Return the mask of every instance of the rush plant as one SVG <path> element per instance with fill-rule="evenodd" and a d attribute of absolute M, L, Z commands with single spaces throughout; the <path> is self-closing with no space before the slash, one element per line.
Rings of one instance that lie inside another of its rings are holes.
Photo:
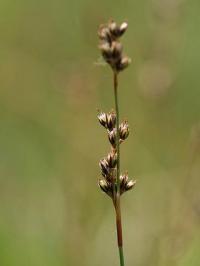
<path fill-rule="evenodd" d="M 115 209 L 116 217 L 117 240 L 118 244 L 120 262 L 120 266 L 124 266 L 123 242 L 122 227 L 121 210 L 120 203 L 121 195 L 135 186 L 136 181 L 130 180 L 127 173 L 120 174 L 120 145 L 126 140 L 129 135 L 129 126 L 127 121 L 120 122 L 118 96 L 118 77 L 120 72 L 127 68 L 131 61 L 128 57 L 123 54 L 123 48 L 119 38 L 126 32 L 128 25 L 125 21 L 120 26 L 113 20 L 106 24 L 100 25 L 98 33 L 99 39 L 99 48 L 103 58 L 111 67 L 113 75 L 113 86 L 115 105 L 115 109 L 107 113 L 103 112 L 99 112 L 98 119 L 101 125 L 106 129 L 111 147 L 110 151 L 107 156 L 101 160 L 99 164 L 102 176 L 99 180 L 99 185 L 102 191 L 108 195 L 112 200 Z"/>

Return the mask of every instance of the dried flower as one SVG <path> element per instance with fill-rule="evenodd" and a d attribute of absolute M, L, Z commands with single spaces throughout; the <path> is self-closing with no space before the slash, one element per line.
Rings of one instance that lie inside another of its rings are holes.
<path fill-rule="evenodd" d="M 122 57 L 120 61 L 118 63 L 116 67 L 118 71 L 122 71 L 123 70 L 127 67 L 128 67 L 131 62 L 131 59 L 126 56 L 125 56 L 123 57 Z"/>
<path fill-rule="evenodd" d="M 131 189 L 135 186 L 136 182 L 136 179 L 135 181 L 131 180 L 126 184 L 126 191 L 130 190 Z"/>
<path fill-rule="evenodd" d="M 101 170 L 102 176 L 107 177 L 110 175 L 110 170 L 107 162 L 106 159 L 102 159 L 104 160 L 100 160 L 99 165 Z"/>
<path fill-rule="evenodd" d="M 98 121 L 99 119 L 100 124 L 106 128 L 107 128 L 107 117 L 106 113 L 101 112 L 98 116 Z"/>
<path fill-rule="evenodd" d="M 108 137 L 111 144 L 113 148 L 116 148 L 117 132 L 116 128 L 115 127 L 112 131 L 108 132 Z"/>
<path fill-rule="evenodd" d="M 115 169 L 116 163 L 116 154 L 113 153 L 115 152 L 112 152 L 108 154 L 107 158 L 100 160 L 99 164 L 101 171 L 102 176 L 104 177 L 107 182 L 113 183 L 115 181 L 116 177 L 116 167 Z"/>
<path fill-rule="evenodd" d="M 116 115 L 114 111 L 112 111 L 108 113 L 107 114 L 103 112 L 100 112 L 98 116 L 98 121 L 99 119 L 100 124 L 110 131 L 113 130 L 114 126 L 115 128 L 116 120 Z"/>
<path fill-rule="evenodd" d="M 103 179 L 100 179 L 99 181 L 99 185 L 102 191 L 104 192 L 112 198 L 113 194 L 112 187 L 111 183 L 110 183 Z"/>
<path fill-rule="evenodd" d="M 123 141 L 128 137 L 129 133 L 129 127 L 127 121 L 124 121 L 120 124 L 119 129 L 120 139 Z"/>
<path fill-rule="evenodd" d="M 124 21 L 121 25 L 117 25 L 117 23 L 113 21 L 111 21 L 108 23 L 108 27 L 110 31 L 111 35 L 113 39 L 117 39 L 121 37 L 126 30 L 128 26 L 129 25 L 125 22 Z"/>
<path fill-rule="evenodd" d="M 120 176 L 120 194 L 122 194 L 127 191 L 133 188 L 136 183 L 136 181 L 131 180 L 129 181 L 128 175 L 126 172 L 125 174 Z"/>
<path fill-rule="evenodd" d="M 117 156 L 116 152 L 112 151 L 108 154 L 107 158 L 107 162 L 109 167 L 111 168 L 115 168 L 115 167 L 117 163 Z"/>
<path fill-rule="evenodd" d="M 128 23 L 127 22 L 123 22 L 120 26 L 120 34 L 122 35 L 126 30 L 128 26 Z"/>
<path fill-rule="evenodd" d="M 108 42 L 111 42 L 111 36 L 109 28 L 107 26 L 101 25 L 99 28 L 98 35 L 100 40 Z"/>
<path fill-rule="evenodd" d="M 116 124 L 116 115 L 114 111 L 112 111 L 108 113 L 107 116 L 107 129 L 112 130 L 113 130 Z"/>
<path fill-rule="evenodd" d="M 100 48 L 103 57 L 106 62 L 111 66 L 114 71 L 118 72 L 123 70 L 129 65 L 131 61 L 127 56 L 123 56 L 122 51 L 123 50 L 122 45 L 119 41 L 118 39 L 123 35 L 129 25 L 125 22 L 124 21 L 121 25 L 117 25 L 117 23 L 113 21 L 111 21 L 106 25 L 100 26 L 98 33 L 98 34 L 100 41 L 99 50 Z"/>

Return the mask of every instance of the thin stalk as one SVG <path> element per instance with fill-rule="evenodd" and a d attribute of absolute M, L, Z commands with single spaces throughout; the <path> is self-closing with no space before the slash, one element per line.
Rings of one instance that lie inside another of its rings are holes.
<path fill-rule="evenodd" d="M 118 95 L 118 75 L 115 71 L 114 74 L 114 94 L 115 102 L 116 118 L 116 123 L 117 137 L 116 141 L 117 157 L 117 193 L 121 194 L 120 193 L 120 146 L 119 139 L 120 141 L 119 132 L 119 112 Z"/>
<path fill-rule="evenodd" d="M 124 266 L 123 244 L 122 225 L 121 217 L 120 198 L 120 145 L 119 126 L 119 113 L 118 94 L 118 77 L 117 72 L 114 72 L 114 95 L 115 101 L 116 119 L 116 123 L 117 137 L 116 141 L 117 159 L 117 189 L 116 193 L 114 190 L 115 200 L 116 222 L 117 234 L 118 245 L 120 262 L 120 266 Z"/>

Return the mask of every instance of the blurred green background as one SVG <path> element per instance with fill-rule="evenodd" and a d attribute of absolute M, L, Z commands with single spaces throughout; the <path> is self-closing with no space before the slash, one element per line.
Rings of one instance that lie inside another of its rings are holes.
<path fill-rule="evenodd" d="M 188 1 L 184 0 L 98 1 L 87 0 L 67 1 L 0 0 L 0 114 L 1 118 L 0 141 L 0 266 L 86 266 L 119 265 L 116 241 L 114 211 L 111 201 L 98 188 L 97 181 L 100 176 L 98 161 L 108 153 L 109 146 L 105 132 L 99 125 L 96 117 L 98 108 L 107 111 L 114 107 L 111 70 L 101 62 L 97 44 L 97 30 L 100 23 L 107 22 L 112 16 L 117 22 L 128 21 L 129 28 L 123 39 L 125 51 L 132 59 L 132 65 L 120 75 L 119 90 L 121 118 L 128 118 L 131 130 L 130 138 L 122 145 L 122 171 L 128 170 L 130 177 L 136 178 L 138 182 L 134 190 L 123 196 L 122 207 L 124 234 L 124 244 L 126 265 L 143 266 L 200 266 L 200 175 L 200 83 L 199 79 L 200 59 L 199 13 L 200 7 L 199 0 Z"/>

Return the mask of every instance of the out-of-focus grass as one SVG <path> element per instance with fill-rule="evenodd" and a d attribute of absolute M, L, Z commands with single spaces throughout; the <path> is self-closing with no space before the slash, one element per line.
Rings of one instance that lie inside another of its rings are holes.
<path fill-rule="evenodd" d="M 98 25 L 113 16 L 119 22 L 126 18 L 130 24 L 124 43 L 127 53 L 133 58 L 133 63 L 127 71 L 120 76 L 120 106 L 122 117 L 128 118 L 132 130 L 129 138 L 122 148 L 122 169 L 128 169 L 130 176 L 134 176 L 139 181 L 134 191 L 123 197 L 123 210 L 125 254 L 127 265 L 172 266 L 197 266 L 200 262 L 198 250 L 199 242 L 199 213 L 200 129 L 199 50 L 200 38 L 198 34 L 200 17 L 198 12 L 200 5 L 198 1 L 136 1 L 100 2 L 88 1 L 22 1 L 15 2 L 2 0 L 0 4 L 0 113 L 1 117 L 0 148 L 0 266 L 86 265 L 97 266 L 102 264 L 102 256 L 107 258 L 107 265 L 118 265 L 114 219 L 112 205 L 108 198 L 101 194 L 97 186 L 97 180 L 99 176 L 98 160 L 105 155 L 109 148 L 105 132 L 100 128 L 96 119 L 96 109 L 101 108 L 106 111 L 113 107 L 113 101 L 111 73 L 107 67 L 99 65 L 96 32 Z"/>

